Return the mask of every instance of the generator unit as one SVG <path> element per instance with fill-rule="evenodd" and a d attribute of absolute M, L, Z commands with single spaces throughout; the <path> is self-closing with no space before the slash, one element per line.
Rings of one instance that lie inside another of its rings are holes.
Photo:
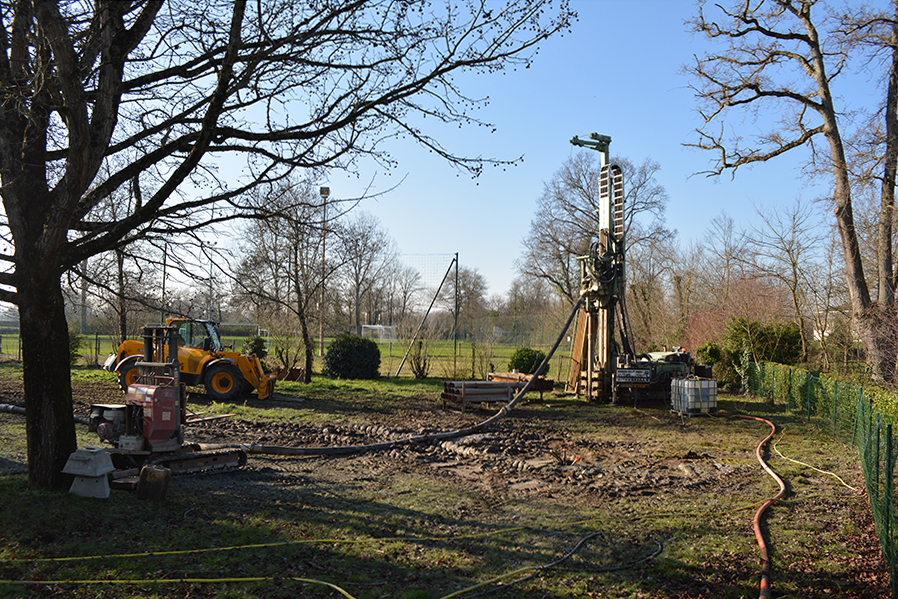
<path fill-rule="evenodd" d="M 90 409 L 89 430 L 96 433 L 102 443 L 111 446 L 108 452 L 116 470 L 111 475 L 113 487 L 140 491 L 139 487 L 146 465 L 174 474 L 238 468 L 246 464 L 246 453 L 241 448 L 212 452 L 200 452 L 198 446 L 184 444 L 184 424 L 186 420 L 186 386 L 180 382 L 180 368 L 177 360 L 178 331 L 176 327 L 151 325 L 143 328 L 143 348 L 141 359 L 135 363 L 138 370 L 127 389 L 124 404 L 93 404 Z"/>

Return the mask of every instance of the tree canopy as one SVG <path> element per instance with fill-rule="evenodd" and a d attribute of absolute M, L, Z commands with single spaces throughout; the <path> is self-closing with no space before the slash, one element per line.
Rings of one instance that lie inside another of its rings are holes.
<path fill-rule="evenodd" d="M 545 281 L 572 306 L 579 292 L 579 271 L 575 257 L 588 254 L 590 244 L 598 235 L 599 186 L 601 166 L 597 151 L 583 150 L 571 155 L 545 184 L 527 235 L 522 241 L 524 254 L 517 264 L 523 274 Z M 625 236 L 629 251 L 639 246 L 657 243 L 671 236 L 672 232 L 665 228 L 663 219 L 668 199 L 668 194 L 656 178 L 661 166 L 647 158 L 637 167 L 624 157 L 614 157 L 611 161 L 621 166 L 624 177 Z"/>
<path fill-rule="evenodd" d="M 839 233 L 853 322 L 864 345 L 874 378 L 884 382 L 895 378 L 895 293 L 898 276 L 893 259 L 894 195 L 898 155 L 898 20 L 895 3 L 885 8 L 834 6 L 812 0 L 764 0 L 713 5 L 700 1 L 697 15 L 691 22 L 692 29 L 713 41 L 715 47 L 688 66 L 703 122 L 693 146 L 713 152 L 711 174 L 734 173 L 743 166 L 773 160 L 785 154 L 806 149 L 805 173 L 826 179 L 833 193 L 829 198 Z M 875 278 L 867 281 L 855 214 L 858 197 L 874 188 L 880 190 L 877 220 Z M 881 91 L 864 110 L 851 110 L 839 90 L 853 70 L 868 73 L 871 66 Z M 746 134 L 747 126 L 754 128 L 755 134 Z"/>
<path fill-rule="evenodd" d="M 269 213 L 244 198 L 248 189 L 285 178 L 298 169 L 352 168 L 359 156 L 370 156 L 390 166 L 382 141 L 399 135 L 409 138 L 475 175 L 485 162 L 443 147 L 420 123 L 428 121 L 478 124 L 470 110 L 480 102 L 466 96 L 455 77 L 464 72 L 494 74 L 511 65 L 527 65 L 539 42 L 568 27 L 573 15 L 563 0 L 555 8 L 549 0 L 522 0 L 499 4 L 484 0 L 461 4 L 373 0 L 296 2 L 292 0 L 162 0 L 98 1 L 4 0 L 0 2 L 0 197 L 3 207 L 0 299 L 19 306 L 27 412 L 29 482 L 33 487 L 58 488 L 66 484 L 61 469 L 75 445 L 65 317 L 59 278 L 89 257 L 142 240 L 198 235 L 203 227 L 237 218 L 266 218 Z M 103 208 L 125 185 L 131 185 L 127 204 L 112 212 Z"/>

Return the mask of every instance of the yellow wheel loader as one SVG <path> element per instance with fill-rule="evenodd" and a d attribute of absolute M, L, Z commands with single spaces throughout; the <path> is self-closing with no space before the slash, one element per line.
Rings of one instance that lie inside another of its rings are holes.
<path fill-rule="evenodd" d="M 170 318 L 165 321 L 167 326 L 176 327 L 178 332 L 178 359 L 180 366 L 180 382 L 190 386 L 204 386 L 208 395 L 217 401 L 228 401 L 256 389 L 259 399 L 265 399 L 273 395 L 277 372 L 265 374 L 257 356 L 224 349 L 215 322 L 180 318 Z M 127 391 L 139 373 L 137 363 L 141 361 L 144 350 L 142 341 L 128 340 L 121 344 L 115 354 L 111 354 L 104 365 L 105 369 L 116 372 L 123 391 Z"/>

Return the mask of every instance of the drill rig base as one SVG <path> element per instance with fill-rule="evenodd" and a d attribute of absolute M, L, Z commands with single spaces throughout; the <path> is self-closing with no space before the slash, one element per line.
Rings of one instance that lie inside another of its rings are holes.
<path fill-rule="evenodd" d="M 189 474 L 221 472 L 243 468 L 247 462 L 247 453 L 241 449 L 208 452 L 160 454 L 150 454 L 150 452 L 119 452 L 114 450 L 110 452 L 117 469 L 112 473 L 111 488 L 120 490 L 137 491 L 141 488 L 140 483 L 145 476 L 144 472 L 148 469 L 163 469 L 173 476 Z"/>

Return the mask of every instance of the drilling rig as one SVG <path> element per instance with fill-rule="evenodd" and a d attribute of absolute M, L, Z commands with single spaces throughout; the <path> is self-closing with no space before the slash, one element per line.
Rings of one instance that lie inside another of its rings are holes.
<path fill-rule="evenodd" d="M 573 346 L 571 370 L 566 390 L 586 396 L 589 401 L 610 401 L 614 405 L 625 398 L 670 399 L 671 380 L 691 375 L 694 364 L 690 354 L 681 350 L 636 354 L 632 342 L 632 335 L 626 308 L 626 235 L 624 201 L 624 176 L 621 168 L 609 160 L 610 136 L 591 133 L 588 139 L 572 138 L 571 144 L 599 151 L 601 155 L 598 219 L 598 236 L 591 244 L 586 255 L 577 257 L 580 280 L 580 294 L 584 300 L 578 318 Z"/>

